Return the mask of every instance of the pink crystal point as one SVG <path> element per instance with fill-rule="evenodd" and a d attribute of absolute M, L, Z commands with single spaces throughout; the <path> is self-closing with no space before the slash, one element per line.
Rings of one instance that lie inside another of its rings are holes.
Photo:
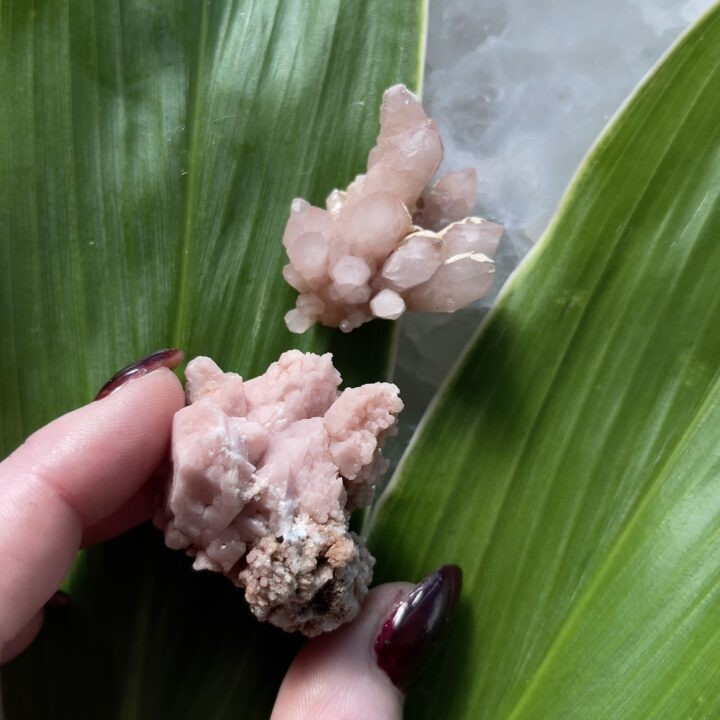
<path fill-rule="evenodd" d="M 316 208 L 299 198 L 293 201 L 283 240 L 290 262 L 282 271 L 287 282 L 300 293 L 295 307 L 284 315 L 288 330 L 301 334 L 318 322 L 348 332 L 373 318 L 398 319 L 406 309 L 451 312 L 489 293 L 493 275 L 493 258 L 502 227 L 479 218 L 466 217 L 475 203 L 477 183 L 474 168 L 448 172 L 429 188 L 428 185 L 442 162 L 443 150 L 438 130 L 415 95 L 400 84 L 385 90 L 380 111 L 380 129 L 375 146 L 370 150 L 366 173 L 356 177 L 346 191 L 335 189 L 327 196 L 326 209 Z M 452 259 L 468 252 L 473 258 Z"/>
<path fill-rule="evenodd" d="M 389 286 L 402 291 L 429 280 L 443 262 L 443 244 L 435 233 L 421 230 L 407 236 L 399 247 L 388 257 L 383 266 L 380 276 L 383 282 L 387 282 Z"/>
<path fill-rule="evenodd" d="M 370 504 L 376 480 L 385 467 L 380 451 L 384 435 L 391 431 L 403 406 L 396 386 L 381 382 L 337 392 L 341 380 L 329 354 L 321 356 L 294 350 L 284 353 L 264 374 L 244 382 L 238 374 L 223 372 L 210 358 L 196 357 L 186 367 L 188 405 L 174 416 L 172 440 L 173 476 L 154 522 L 164 530 L 167 545 L 195 557 L 194 568 L 221 572 L 243 589 L 253 614 L 288 631 L 299 631 L 309 636 L 333 629 L 356 616 L 370 583 L 374 561 L 359 537 L 347 529 L 351 510 Z"/>
<path fill-rule="evenodd" d="M 424 191 L 418 201 L 418 208 L 414 214 L 413 221 L 416 225 L 437 231 L 452 222 L 468 216 L 475 204 L 477 189 L 477 183 L 476 172 L 474 168 L 468 168 L 461 170 L 451 171 L 442 176 L 433 186 Z"/>
<path fill-rule="evenodd" d="M 380 111 L 380 130 L 376 144 L 369 154 L 366 174 L 359 176 L 348 188 L 348 200 L 381 191 L 396 195 L 410 210 L 414 209 L 416 201 L 439 167 L 443 156 L 442 142 L 434 122 L 427 117 L 418 99 L 402 85 L 395 85 L 385 91 Z"/>

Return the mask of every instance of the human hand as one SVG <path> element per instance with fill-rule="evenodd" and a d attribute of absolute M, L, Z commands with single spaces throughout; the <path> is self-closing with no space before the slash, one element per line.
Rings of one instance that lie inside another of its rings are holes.
<path fill-rule="evenodd" d="M 44 605 L 54 595 L 78 548 L 119 534 L 151 517 L 153 497 L 149 480 L 166 456 L 174 413 L 184 405 L 183 388 L 170 370 L 182 357 L 178 351 L 161 351 L 118 373 L 101 391 L 101 399 L 65 415 L 39 430 L 0 465 L 0 660 L 4 662 L 19 654 L 35 637 L 42 626 Z M 408 583 L 390 583 L 372 589 L 357 619 L 336 631 L 308 641 L 290 667 L 279 692 L 271 720 L 348 720 L 359 719 L 388 720 L 402 717 L 402 689 L 434 647 L 455 604 L 460 588 L 460 570 L 446 565 L 415 586 Z"/>

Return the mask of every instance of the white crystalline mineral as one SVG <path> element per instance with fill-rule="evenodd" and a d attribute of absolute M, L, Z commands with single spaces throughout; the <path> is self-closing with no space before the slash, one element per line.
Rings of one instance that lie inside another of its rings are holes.
<path fill-rule="evenodd" d="M 624 99 L 684 29 L 713 4 L 714 0 L 497 0 L 430 0 L 423 106 L 436 123 L 443 139 L 444 159 L 440 172 L 471 166 L 477 170 L 477 207 L 482 215 L 502 223 L 505 230 L 495 258 L 496 270 L 492 292 L 462 312 L 451 314 L 406 313 L 399 329 L 396 375 L 408 407 L 403 414 L 404 426 L 400 431 L 407 439 L 432 397 L 494 301 L 496 292 L 546 227 L 569 180 L 593 142 Z M 414 212 L 414 223 L 433 229 L 433 218 L 424 207 Z"/>
<path fill-rule="evenodd" d="M 299 631 L 310 636 L 333 629 L 356 616 L 371 579 L 374 560 L 359 537 L 347 529 L 350 512 L 370 503 L 377 477 L 385 466 L 379 450 L 384 436 L 391 429 L 403 407 L 396 386 L 382 382 L 337 392 L 341 379 L 328 354 L 321 356 L 289 350 L 261 376 L 245 381 L 235 373 L 224 373 L 210 358 L 197 357 L 186 367 L 188 405 L 175 415 L 172 434 L 173 475 L 154 522 L 165 531 L 166 545 L 195 557 L 194 568 L 221 572 L 243 589 L 253 614 L 288 631 Z"/>
<path fill-rule="evenodd" d="M 428 188 L 444 156 L 441 140 L 434 122 L 428 118 L 416 97 L 400 84 L 385 91 L 380 112 L 380 133 L 368 159 L 367 173 L 358 176 L 345 191 L 333 190 L 327 198 L 326 209 L 316 208 L 300 198 L 293 201 L 283 240 L 290 262 L 282 271 L 287 282 L 300 293 L 295 307 L 284 316 L 288 329 L 300 334 L 317 322 L 348 332 L 373 318 L 398 319 L 406 309 L 449 313 L 487 294 L 492 283 L 494 251 L 503 228 L 478 218 L 466 218 L 460 225 L 482 229 L 456 230 L 456 234 L 472 236 L 469 244 L 481 242 L 474 237 L 482 236 L 481 248 L 456 249 L 450 230 L 470 212 L 475 201 L 477 180 L 473 169 L 449 172 Z"/>

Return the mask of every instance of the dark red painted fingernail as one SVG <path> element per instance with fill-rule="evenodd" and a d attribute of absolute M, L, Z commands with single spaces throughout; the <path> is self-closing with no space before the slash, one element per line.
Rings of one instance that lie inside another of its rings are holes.
<path fill-rule="evenodd" d="M 96 396 L 95 400 L 103 399 L 131 380 L 145 375 L 161 367 L 173 369 L 179 365 L 183 358 L 183 354 L 181 350 L 171 348 L 155 352 L 117 372 L 102 388 Z"/>
<path fill-rule="evenodd" d="M 402 689 L 415 677 L 439 645 L 441 637 L 459 598 L 462 582 L 462 571 L 457 565 L 444 565 L 423 579 L 410 593 L 399 601 L 383 624 L 374 646 L 378 665 L 389 677 L 396 686 Z"/>

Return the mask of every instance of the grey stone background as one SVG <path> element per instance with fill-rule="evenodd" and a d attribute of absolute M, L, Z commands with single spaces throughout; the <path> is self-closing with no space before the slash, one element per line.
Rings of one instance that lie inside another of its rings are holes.
<path fill-rule="evenodd" d="M 505 225 L 506 231 L 499 249 L 496 280 L 493 295 L 474 306 L 451 315 L 407 314 L 401 322 L 395 378 L 406 404 L 399 435 L 387 449 L 395 459 L 406 444 L 433 394 L 473 334 L 504 281 L 542 233 L 576 168 L 602 129 L 634 87 L 688 25 L 713 4 L 713 0 L 430 0 L 423 100 L 427 111 L 439 124 L 445 147 L 445 168 L 476 167 L 479 184 L 477 213 Z"/>

